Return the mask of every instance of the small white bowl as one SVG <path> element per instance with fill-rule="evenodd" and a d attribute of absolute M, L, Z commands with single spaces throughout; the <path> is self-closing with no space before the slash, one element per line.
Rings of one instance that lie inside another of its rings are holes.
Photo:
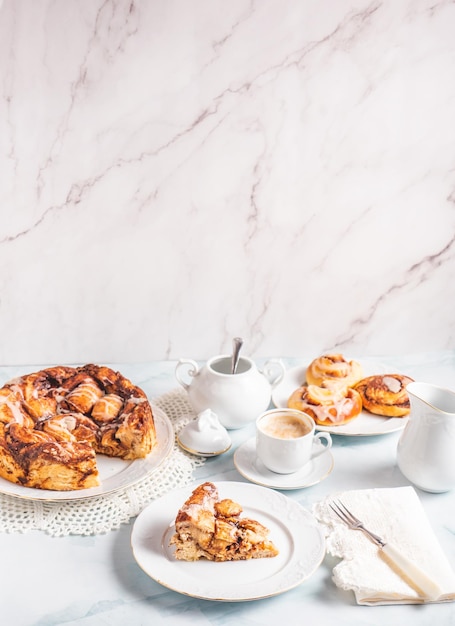
<path fill-rule="evenodd" d="M 183 428 L 177 436 L 177 442 L 185 451 L 198 456 L 209 457 L 219 455 L 229 450 L 232 444 L 231 440 L 227 431 L 221 424 L 216 414 L 208 409 L 199 414 L 195 419 Z"/>

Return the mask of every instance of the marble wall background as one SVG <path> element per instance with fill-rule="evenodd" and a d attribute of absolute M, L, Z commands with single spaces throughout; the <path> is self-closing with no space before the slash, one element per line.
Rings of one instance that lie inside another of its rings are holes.
<path fill-rule="evenodd" d="M 144 361 L 180 357 L 204 358 L 230 350 L 233 335 L 245 337 L 245 352 L 254 357 L 309 355 L 336 348 L 348 355 L 378 355 L 455 348 L 455 2 L 443 0 L 4 0 L 0 10 L 0 196 L 0 364 Z"/>

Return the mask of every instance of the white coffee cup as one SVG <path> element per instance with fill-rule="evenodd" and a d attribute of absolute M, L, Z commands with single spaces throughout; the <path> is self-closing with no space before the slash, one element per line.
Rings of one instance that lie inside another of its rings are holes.
<path fill-rule="evenodd" d="M 293 473 L 301 469 L 313 459 L 332 447 L 332 440 L 329 433 L 321 432 L 315 434 L 315 423 L 311 416 L 298 410 L 290 409 L 272 409 L 260 415 L 256 421 L 256 452 L 257 456 L 267 469 L 280 474 L 288 474 Z"/>

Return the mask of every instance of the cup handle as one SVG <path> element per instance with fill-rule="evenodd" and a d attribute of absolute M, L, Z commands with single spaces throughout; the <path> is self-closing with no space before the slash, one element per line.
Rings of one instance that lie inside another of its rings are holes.
<path fill-rule="evenodd" d="M 177 380 L 182 386 L 186 390 L 188 391 L 190 385 L 181 378 L 180 372 L 180 368 L 185 365 L 191 366 L 187 373 L 192 377 L 195 377 L 199 373 L 199 369 L 197 364 L 194 360 L 188 359 L 180 359 L 177 364 L 175 370 L 175 376 Z"/>
<path fill-rule="evenodd" d="M 319 432 L 314 435 L 312 453 L 311 459 L 315 458 L 328 450 L 332 447 L 332 440 L 330 434 L 325 432 Z M 326 440 L 324 445 L 323 440 Z"/>
<path fill-rule="evenodd" d="M 265 362 L 262 373 L 268 380 L 273 390 L 283 379 L 285 372 L 285 367 L 283 363 L 280 359 L 270 359 Z M 278 374 L 275 374 L 275 378 L 271 379 L 275 371 L 278 370 Z"/>

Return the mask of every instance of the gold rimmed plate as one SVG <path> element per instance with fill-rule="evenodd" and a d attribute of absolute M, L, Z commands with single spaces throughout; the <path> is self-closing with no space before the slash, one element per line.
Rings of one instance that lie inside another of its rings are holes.
<path fill-rule="evenodd" d="M 267 469 L 256 454 L 256 439 L 253 437 L 237 448 L 234 454 L 234 463 L 239 473 L 250 481 L 263 486 L 283 490 L 292 490 L 306 488 L 317 484 L 329 476 L 333 469 L 334 465 L 334 460 L 330 450 L 327 450 L 322 454 L 312 460 L 299 470 L 290 474 L 278 474 Z"/>
<path fill-rule="evenodd" d="M 359 416 L 347 423 L 338 426 L 334 424 L 329 426 L 317 425 L 315 429 L 337 435 L 350 436 L 375 436 L 387 434 L 402 430 L 406 425 L 409 417 L 384 417 L 370 413 L 363 410 Z M 299 366 L 290 369 L 286 372 L 281 383 L 272 391 L 272 400 L 274 405 L 278 408 L 286 408 L 289 398 L 294 391 L 303 384 L 306 379 L 306 366 Z M 365 361 L 361 363 L 363 369 L 366 377 L 375 374 L 386 374 L 391 369 L 384 366 Z"/>
<path fill-rule="evenodd" d="M 270 538 L 279 550 L 277 557 L 227 562 L 213 562 L 205 560 L 190 562 L 176 560 L 170 541 L 175 531 L 174 521 L 178 511 L 194 488 L 189 486 L 169 493 L 153 502 L 141 512 L 134 524 L 131 539 L 131 544 L 134 558 L 147 575 L 165 587 L 185 595 L 203 599 L 222 601 L 248 601 L 278 595 L 299 585 L 310 578 L 319 567 L 325 555 L 325 538 L 314 517 L 296 502 L 276 491 L 248 483 L 221 481 L 216 483 L 221 499 L 228 498 L 240 503 L 243 508 L 242 517 L 256 519 L 270 530 Z"/>
<path fill-rule="evenodd" d="M 211 451 L 197 449 L 197 447 L 192 447 L 184 443 L 178 435 L 177 437 L 177 441 L 181 448 L 185 451 L 196 456 L 204 457 L 208 458 L 220 455 L 230 450 L 232 443 L 230 442 L 224 448 L 220 449 L 210 450 Z"/>
<path fill-rule="evenodd" d="M 129 487 L 137 483 L 159 468 L 164 461 L 171 453 L 174 447 L 174 432 L 172 424 L 166 414 L 159 408 L 152 406 L 157 438 L 157 444 L 146 458 L 134 460 L 126 460 L 108 457 L 104 455 L 97 455 L 97 463 L 101 482 L 99 486 L 83 490 L 63 491 L 44 490 L 26 487 L 0 478 L 0 493 L 31 500 L 39 500 L 51 502 L 79 500 L 106 495 Z"/>

